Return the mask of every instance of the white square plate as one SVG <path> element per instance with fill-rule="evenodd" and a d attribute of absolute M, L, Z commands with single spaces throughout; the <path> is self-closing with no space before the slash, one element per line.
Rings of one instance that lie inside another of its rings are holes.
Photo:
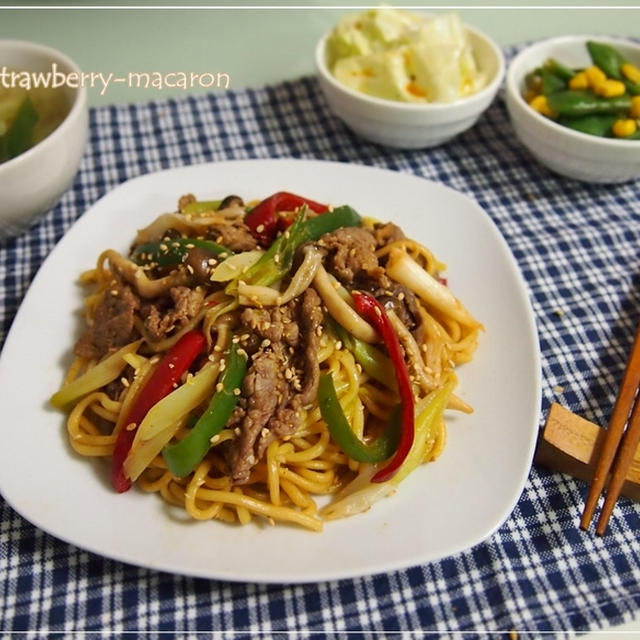
<path fill-rule="evenodd" d="M 118 186 L 91 207 L 60 241 L 43 264 L 21 304 L 0 358 L 0 405 L 3 413 L 0 454 L 0 491 L 19 514 L 52 535 L 93 552 L 136 565 L 188 575 L 239 581 L 293 583 L 345 578 L 389 571 L 440 559 L 480 543 L 506 520 L 520 495 L 531 465 L 538 426 L 541 394 L 539 350 L 535 324 L 524 281 L 504 239 L 486 213 L 473 200 L 446 187 L 412 175 L 356 165 L 302 160 L 247 160 L 191 166 L 146 175 Z M 48 405 L 49 396 L 59 388 L 81 320 L 82 292 L 76 277 L 94 264 L 105 247 L 126 252 L 137 230 L 161 213 L 175 209 L 178 196 L 192 192 L 202 199 L 220 198 L 235 192 L 246 200 L 263 198 L 281 189 L 335 205 L 349 204 L 362 214 L 398 223 L 407 235 L 427 245 L 448 267 L 446 274 L 450 288 L 485 326 L 474 361 L 460 368 L 458 393 L 476 409 L 472 415 L 448 415 L 448 443 L 439 460 L 420 468 L 402 483 L 395 495 L 380 502 L 363 515 L 327 523 L 322 534 L 287 526 L 234 526 L 216 522 L 189 522 L 176 516 L 159 498 L 135 489 L 119 495 L 110 488 L 106 464 L 77 457 L 67 443 L 64 417 Z"/>

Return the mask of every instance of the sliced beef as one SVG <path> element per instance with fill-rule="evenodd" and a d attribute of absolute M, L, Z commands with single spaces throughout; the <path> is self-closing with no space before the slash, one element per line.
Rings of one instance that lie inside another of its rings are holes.
<path fill-rule="evenodd" d="M 326 251 L 325 268 L 345 285 L 351 284 L 360 273 L 369 274 L 381 271 L 375 252 L 376 248 L 374 236 L 369 230 L 359 227 L 347 227 L 322 235 L 317 244 Z"/>
<path fill-rule="evenodd" d="M 129 286 L 117 284 L 107 291 L 95 311 L 92 324 L 75 345 L 74 352 L 78 356 L 90 359 L 103 357 L 111 351 L 119 348 L 135 339 L 136 333 L 134 325 L 135 312 L 140 308 L 140 301 Z"/>
<path fill-rule="evenodd" d="M 144 324 L 151 339 L 158 341 L 170 334 L 174 329 L 182 327 L 199 313 L 203 306 L 204 300 L 204 291 L 199 287 L 191 288 L 184 286 L 177 286 L 170 289 L 169 298 L 146 305 L 141 310 L 141 315 L 144 319 Z"/>
<path fill-rule="evenodd" d="M 356 288 L 371 294 L 382 303 L 385 308 L 391 308 L 410 331 L 415 332 L 422 324 L 417 298 L 411 289 L 390 279 L 385 273 L 376 277 L 367 276 L 359 278 L 355 283 Z M 414 334 L 417 339 L 419 334 Z"/>
<path fill-rule="evenodd" d="M 405 239 L 406 236 L 400 227 L 390 222 L 388 223 L 378 223 L 373 226 L 373 234 L 376 245 L 376 248 L 380 248 L 392 243 Z"/>
<path fill-rule="evenodd" d="M 415 294 L 406 286 L 392 282 L 389 289 L 376 291 L 374 294 L 385 307 L 392 309 L 407 328 L 412 331 L 421 323 L 421 319 Z"/>
<path fill-rule="evenodd" d="M 256 442 L 275 414 L 283 409 L 289 401 L 291 394 L 291 389 L 285 377 L 284 372 L 288 358 L 284 347 L 280 342 L 259 351 L 253 355 L 251 365 L 243 383 L 242 395 L 247 398 L 247 405 L 241 418 L 240 432 L 227 452 L 227 458 L 233 480 L 237 484 L 247 483 L 252 468 L 259 460 L 255 447 Z"/>
<path fill-rule="evenodd" d="M 295 319 L 295 301 L 284 306 L 262 309 L 246 308 L 242 313 L 240 319 L 243 326 L 261 342 L 266 339 L 274 343 L 283 342 L 288 346 L 296 347 L 299 340 L 299 327 Z"/>
<path fill-rule="evenodd" d="M 241 406 L 234 414 L 230 425 L 239 428 L 239 435 L 227 449 L 227 459 L 233 480 L 237 485 L 247 482 L 252 468 L 263 456 L 268 446 L 274 439 L 293 434 L 299 426 L 299 410 L 315 399 L 319 380 L 319 368 L 318 353 L 323 318 L 321 301 L 314 289 L 307 289 L 300 299 L 281 307 L 264 310 L 246 309 L 240 316 L 246 335 L 253 334 L 243 342 L 259 345 L 253 355 L 249 369 L 243 385 Z"/>
<path fill-rule="evenodd" d="M 318 356 L 323 317 L 322 306 L 322 301 L 314 289 L 309 288 L 305 291 L 300 308 L 300 323 L 303 339 L 301 365 L 303 376 L 300 388 L 299 399 L 302 407 L 314 401 L 316 397 L 320 374 Z"/>
<path fill-rule="evenodd" d="M 235 252 L 241 252 L 256 249 L 258 246 L 258 242 L 249 229 L 240 219 L 226 224 L 211 225 L 207 232 L 209 238 Z"/>

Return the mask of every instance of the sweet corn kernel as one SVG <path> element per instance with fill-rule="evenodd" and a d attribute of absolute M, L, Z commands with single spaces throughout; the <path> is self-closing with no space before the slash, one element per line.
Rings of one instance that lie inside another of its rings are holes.
<path fill-rule="evenodd" d="M 537 91 L 536 90 L 532 88 L 527 88 L 524 93 L 523 96 L 526 102 L 529 103 L 538 95 L 539 95 Z"/>
<path fill-rule="evenodd" d="M 588 67 L 584 72 L 588 78 L 589 86 L 594 89 L 599 84 L 607 79 L 605 73 L 598 67 L 594 65 Z"/>
<path fill-rule="evenodd" d="M 627 79 L 636 84 L 640 84 L 640 69 L 634 65 L 630 63 L 626 63 L 621 66 L 621 70 L 623 74 Z"/>
<path fill-rule="evenodd" d="M 547 102 L 546 96 L 542 95 L 538 95 L 529 102 L 529 104 L 532 108 L 543 115 L 549 117 L 553 117 L 554 115 Z"/>
<path fill-rule="evenodd" d="M 589 80 L 586 73 L 582 71 L 574 75 L 569 81 L 568 85 L 570 90 L 584 90 L 589 88 Z"/>
<path fill-rule="evenodd" d="M 626 88 L 623 82 L 611 79 L 607 79 L 599 83 L 594 87 L 594 91 L 597 95 L 608 98 L 621 96 L 626 92 Z"/>
<path fill-rule="evenodd" d="M 629 115 L 633 119 L 640 119 L 640 95 L 631 98 L 631 107 Z"/>
<path fill-rule="evenodd" d="M 614 136 L 621 138 L 627 137 L 631 135 L 636 132 L 637 126 L 635 120 L 629 119 L 621 119 L 616 121 L 613 125 L 612 130 Z"/>

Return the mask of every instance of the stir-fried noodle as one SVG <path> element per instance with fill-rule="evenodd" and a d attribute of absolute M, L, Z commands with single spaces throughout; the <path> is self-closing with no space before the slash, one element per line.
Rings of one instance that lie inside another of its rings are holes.
<path fill-rule="evenodd" d="M 269 522 L 288 522 L 321 531 L 324 521 L 359 513 L 390 492 L 418 465 L 435 460 L 446 445 L 445 410 L 472 411 L 453 391 L 457 383 L 454 368 L 472 359 L 481 326 L 447 287 L 442 265 L 426 247 L 406 237 L 397 226 L 362 218 L 349 207 L 328 208 L 308 200 L 273 198 L 249 208 L 238 197 L 202 204 L 189 196 L 181 198 L 177 212 L 161 216 L 138 233 L 128 255 L 107 249 L 99 257 L 95 268 L 82 274 L 81 282 L 91 290 L 86 299 L 87 329 L 74 348 L 75 358 L 53 404 L 68 411 L 67 429 L 71 446 L 80 455 L 107 459 L 116 491 L 126 491 L 132 483 L 187 511 L 194 519 L 247 523 L 261 516 Z M 399 360 L 386 329 L 397 339 Z M 362 310 L 368 303 L 375 313 L 369 317 Z"/>

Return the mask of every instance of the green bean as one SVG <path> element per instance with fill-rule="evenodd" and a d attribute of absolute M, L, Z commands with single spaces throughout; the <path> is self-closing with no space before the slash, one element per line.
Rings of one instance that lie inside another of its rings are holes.
<path fill-rule="evenodd" d="M 556 76 L 566 81 L 570 80 L 576 73 L 571 69 L 565 65 L 553 58 L 548 58 L 545 63 L 544 68 Z"/>
<path fill-rule="evenodd" d="M 541 91 L 543 95 L 548 96 L 559 91 L 567 89 L 565 80 L 555 74 L 546 68 L 542 72 L 542 84 Z"/>
<path fill-rule="evenodd" d="M 554 112 L 562 116 L 578 116 L 600 114 L 611 114 L 623 112 L 627 112 L 631 107 L 631 98 L 627 95 L 611 98 L 605 98 L 599 97 L 588 91 L 560 91 L 547 97 L 549 108 Z"/>
<path fill-rule="evenodd" d="M 539 92 L 541 87 L 542 79 L 542 67 L 539 67 L 526 74 L 525 79 L 525 85 L 527 89 L 531 89 Z"/>
<path fill-rule="evenodd" d="M 627 92 L 632 95 L 640 95 L 640 85 L 629 80 L 625 79 L 623 81 L 626 87 Z"/>
<path fill-rule="evenodd" d="M 594 64 L 600 68 L 605 73 L 607 77 L 622 80 L 621 67 L 626 61 L 622 55 L 613 47 L 604 43 L 600 43 L 592 41 L 587 41 L 587 48 Z"/>
<path fill-rule="evenodd" d="M 606 137 L 611 135 L 611 131 L 613 124 L 619 117 L 613 114 L 600 114 L 598 115 L 590 115 L 578 117 L 559 117 L 558 123 L 568 127 L 577 131 L 601 137 Z"/>

